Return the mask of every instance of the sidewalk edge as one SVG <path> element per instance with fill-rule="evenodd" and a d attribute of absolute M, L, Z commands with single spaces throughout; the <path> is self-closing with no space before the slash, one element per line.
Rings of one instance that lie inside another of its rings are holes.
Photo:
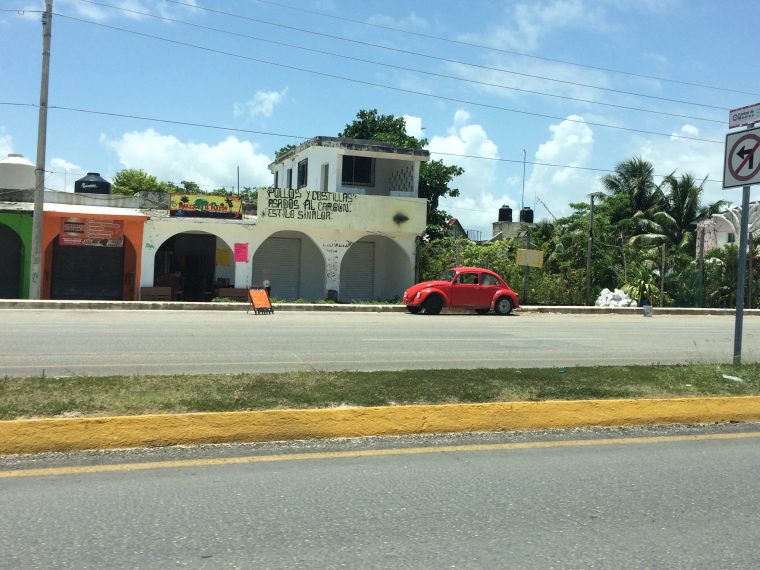
<path fill-rule="evenodd" d="M 244 443 L 304 439 L 463 432 L 550 429 L 599 426 L 632 426 L 685 423 L 708 423 L 732 421 L 760 421 L 760 397 L 739 397 L 525 402 L 323 409 L 236 412 L 0 421 L 0 454 L 24 454 L 41 452 L 220 443 Z"/>

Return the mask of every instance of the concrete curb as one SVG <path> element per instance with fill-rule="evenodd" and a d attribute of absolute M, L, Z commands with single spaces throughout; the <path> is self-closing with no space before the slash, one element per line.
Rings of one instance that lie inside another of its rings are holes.
<path fill-rule="evenodd" d="M 523 402 L 482 404 L 348 408 L 305 410 L 272 410 L 248 412 L 204 413 L 62 419 L 0 421 L 0 454 L 19 454 L 54 451 L 162 446 L 186 444 L 259 442 L 304 439 L 488 431 L 497 431 L 606 426 L 624 426 L 760 420 L 760 397 L 731 397 L 727 398 L 704 398 Z"/>
<path fill-rule="evenodd" d="M 0 309 L 62 309 L 101 310 L 195 310 L 218 311 L 244 311 L 249 309 L 250 305 L 246 303 L 165 302 L 145 301 L 61 301 L 20 299 L 22 300 L 0 300 Z M 400 305 L 309 303 L 275 303 L 274 307 L 276 312 L 283 311 L 373 312 L 406 312 L 405 306 Z M 529 306 L 517 310 L 522 313 L 585 314 L 617 314 L 642 315 L 641 307 L 552 306 Z M 703 308 L 680 308 L 672 307 L 664 308 L 654 307 L 653 315 L 722 315 L 735 315 L 735 309 Z M 744 316 L 760 316 L 760 309 L 744 309 Z"/>

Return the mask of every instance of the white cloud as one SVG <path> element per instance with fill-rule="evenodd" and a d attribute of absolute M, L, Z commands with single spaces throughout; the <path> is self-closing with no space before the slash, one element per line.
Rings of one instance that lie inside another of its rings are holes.
<path fill-rule="evenodd" d="M 403 115 L 405 122 L 406 127 L 405 131 L 407 135 L 417 138 L 424 138 L 424 132 L 422 126 L 422 118 L 409 115 Z"/>
<path fill-rule="evenodd" d="M 598 188 L 598 174 L 573 167 L 587 167 L 592 154 L 594 142 L 593 132 L 581 116 L 571 115 L 566 120 L 550 126 L 551 138 L 539 146 L 534 155 L 535 162 L 564 165 L 564 167 L 533 165 L 525 185 L 525 206 L 532 206 L 534 196 L 538 196 L 548 207 L 553 215 L 560 216 L 569 213 L 569 203 L 586 200 L 586 195 Z M 537 207 L 537 218 L 544 218 L 540 207 Z"/>
<path fill-rule="evenodd" d="M 0 127 L 0 159 L 5 158 L 9 154 L 13 153 L 13 143 L 11 134 L 6 134 L 5 127 Z"/>
<path fill-rule="evenodd" d="M 253 118 L 259 116 L 267 118 L 271 116 L 275 107 L 281 103 L 288 91 L 288 87 L 279 92 L 275 91 L 260 91 L 256 92 L 253 98 L 244 103 L 234 103 L 234 112 L 235 116 L 246 114 Z"/>
<path fill-rule="evenodd" d="M 483 43 L 498 48 L 529 52 L 536 50 L 543 38 L 558 29 L 567 28 L 607 30 L 612 28 L 608 22 L 605 7 L 598 5 L 592 5 L 584 0 L 548 0 L 542 2 L 534 1 L 508 6 L 504 11 L 504 24 L 496 24 L 489 26 L 483 33 L 466 35 L 459 38 L 465 41 Z"/>
<path fill-rule="evenodd" d="M 147 17 L 139 12 L 158 15 L 167 18 L 174 18 L 193 13 L 199 12 L 196 0 L 184 0 L 182 5 L 175 4 L 160 0 L 148 0 L 144 1 L 138 0 L 120 0 L 112 3 L 116 9 L 102 7 L 77 0 L 58 0 L 64 6 L 74 10 L 77 15 L 100 22 L 108 20 L 124 18 L 135 20 L 141 20 Z"/>
<path fill-rule="evenodd" d="M 53 158 L 49 163 L 49 172 L 46 177 L 45 187 L 60 191 L 74 192 L 74 182 L 86 174 L 85 170 L 80 166 L 61 158 Z"/>
<path fill-rule="evenodd" d="M 128 132 L 113 141 L 101 134 L 101 141 L 117 153 L 120 163 L 126 168 L 134 168 L 143 169 L 160 180 L 178 183 L 184 180 L 194 181 L 205 189 L 235 185 L 237 180 L 237 167 L 240 167 L 240 186 L 261 186 L 270 185 L 271 175 L 267 167 L 272 159 L 258 151 L 259 145 L 230 136 L 214 145 L 182 141 L 172 135 L 163 135 L 150 128 L 141 132 Z"/>
<path fill-rule="evenodd" d="M 387 27 L 407 29 L 417 30 L 418 29 L 428 29 L 428 23 L 426 19 L 418 15 L 414 12 L 412 12 L 401 18 L 393 18 L 389 16 L 379 14 L 371 16 L 368 20 L 368 23 Z"/>
<path fill-rule="evenodd" d="M 471 117 L 466 111 L 458 110 L 455 114 L 447 136 L 433 136 L 427 147 L 431 152 L 431 160 L 441 159 L 446 165 L 456 165 L 462 167 L 465 171 L 463 175 L 454 179 L 450 186 L 460 190 L 460 197 L 442 201 L 440 206 L 458 219 L 466 229 L 480 230 L 484 239 L 491 236 L 491 223 L 497 219 L 498 209 L 504 202 L 511 202 L 505 195 L 504 187 L 498 187 L 496 172 L 497 161 L 472 158 L 466 156 L 499 159 L 498 147 L 488 136 L 482 125 L 471 123 Z"/>
<path fill-rule="evenodd" d="M 724 150 L 723 146 L 715 144 L 672 136 L 668 139 L 661 138 L 644 141 L 636 153 L 654 165 L 655 174 L 666 175 L 676 170 L 676 175 L 691 174 L 700 183 L 707 175 L 711 180 L 722 181 L 723 170 Z M 722 189 L 722 182 L 708 182 L 703 193 L 703 203 L 712 202 L 723 199 L 737 201 L 737 194 Z M 719 140 L 723 137 L 721 132 L 703 134 L 696 126 L 685 124 L 675 135 Z M 658 178 L 657 183 L 662 179 Z"/>

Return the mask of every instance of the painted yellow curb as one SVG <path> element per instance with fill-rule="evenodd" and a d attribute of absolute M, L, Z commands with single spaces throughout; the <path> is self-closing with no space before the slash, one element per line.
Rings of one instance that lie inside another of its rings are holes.
<path fill-rule="evenodd" d="M 209 443 L 256 442 L 301 439 L 413 434 L 565 428 L 589 426 L 620 426 L 760 420 L 760 397 L 731 397 L 727 398 L 704 398 L 523 402 L 485 404 L 348 408 L 307 410 L 274 410 L 246 412 L 129 416 L 68 419 L 17 420 L 0 422 L 0 454 L 7 454 Z"/>

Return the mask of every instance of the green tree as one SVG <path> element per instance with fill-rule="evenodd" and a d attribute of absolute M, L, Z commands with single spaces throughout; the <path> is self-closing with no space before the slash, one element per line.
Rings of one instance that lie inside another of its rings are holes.
<path fill-rule="evenodd" d="M 661 192 L 654 181 L 654 169 L 652 163 L 636 156 L 616 165 L 614 173 L 602 177 L 601 184 L 609 194 L 626 196 L 629 203 L 626 209 L 619 202 L 614 222 L 625 222 L 625 227 L 629 228 L 633 225 L 630 221 L 664 205 L 664 200 Z"/>
<path fill-rule="evenodd" d="M 454 179 L 465 172 L 461 167 L 445 165 L 440 159 L 420 164 L 419 197 L 424 198 L 428 201 L 428 211 L 427 215 L 428 233 L 434 237 L 440 237 L 442 228 L 449 218 L 449 214 L 439 208 L 439 202 L 443 197 L 459 197 L 459 189 L 449 187 Z M 405 118 L 379 114 L 376 108 L 371 110 L 360 110 L 353 122 L 349 123 L 338 136 L 348 138 L 374 140 L 390 143 L 401 148 L 421 149 L 429 141 L 409 136 L 406 132 Z"/>
<path fill-rule="evenodd" d="M 719 201 L 707 206 L 700 204 L 706 178 L 698 185 L 691 174 L 684 174 L 678 179 L 673 173 L 665 177 L 659 188 L 663 201 L 661 208 L 650 212 L 640 218 L 640 226 L 644 232 L 631 238 L 632 245 L 646 247 L 664 245 L 691 255 L 695 255 L 695 239 L 697 223 L 702 218 L 716 213 L 726 206 L 726 201 Z"/>
<path fill-rule="evenodd" d="M 129 196 L 144 192 L 172 192 L 173 185 L 165 182 L 161 182 L 154 176 L 150 175 L 142 169 L 122 169 L 116 173 L 113 179 L 112 190 L 114 194 L 129 195 Z"/>
<path fill-rule="evenodd" d="M 282 156 L 295 149 L 297 145 L 289 144 L 288 144 L 275 151 L 275 160 L 279 159 Z"/>

